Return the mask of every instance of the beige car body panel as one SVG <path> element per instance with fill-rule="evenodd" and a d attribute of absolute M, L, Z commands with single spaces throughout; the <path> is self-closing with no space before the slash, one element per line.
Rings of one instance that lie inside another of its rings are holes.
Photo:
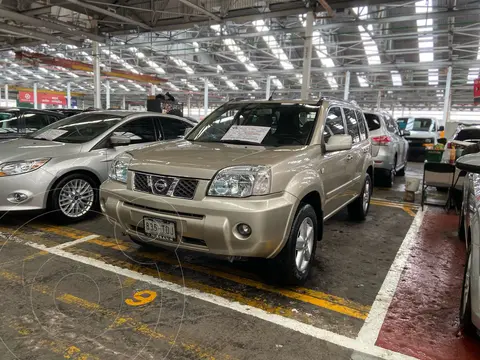
<path fill-rule="evenodd" d="M 361 192 L 367 171 L 371 173 L 373 166 L 369 138 L 353 145 L 351 150 L 326 152 L 323 143 L 323 127 L 330 106 L 348 107 L 360 111 L 356 106 L 342 101 L 324 100 L 319 107 L 317 122 L 309 146 L 286 146 L 270 148 L 259 146 L 190 142 L 185 139 L 152 146 L 130 152 L 133 157 L 129 167 L 127 185 L 108 179 L 101 187 L 101 204 L 103 212 L 123 229 L 128 235 L 145 240 L 146 236 L 142 234 L 144 216 L 174 221 L 178 232 L 177 241 L 153 241 L 157 245 L 173 248 L 181 248 L 220 255 L 271 258 L 278 254 L 286 243 L 295 214 L 303 198 L 314 192 L 320 197 L 323 219 L 328 218 L 357 198 Z M 245 198 L 235 198 L 207 196 L 208 188 L 218 170 L 235 165 L 269 165 L 272 174 L 271 193 L 265 196 L 253 196 Z M 133 172 L 143 172 L 158 175 L 199 179 L 193 199 L 186 199 L 154 195 L 133 190 Z M 251 226 L 253 234 L 246 238 L 237 233 L 236 226 L 243 222 Z"/>

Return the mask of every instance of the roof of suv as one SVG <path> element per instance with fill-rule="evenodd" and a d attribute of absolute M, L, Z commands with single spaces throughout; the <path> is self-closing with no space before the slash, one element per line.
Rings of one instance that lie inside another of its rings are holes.
<path fill-rule="evenodd" d="M 289 99 L 285 99 L 263 100 L 239 99 L 235 99 L 230 101 L 224 104 L 235 103 L 254 103 L 252 104 L 259 103 L 266 103 L 287 104 L 299 104 L 314 105 L 318 106 L 322 105 L 323 101 L 330 103 L 334 103 L 339 105 L 353 107 L 362 110 L 356 103 L 343 100 L 343 99 L 331 97 L 323 97 L 319 100 L 311 100 Z"/>

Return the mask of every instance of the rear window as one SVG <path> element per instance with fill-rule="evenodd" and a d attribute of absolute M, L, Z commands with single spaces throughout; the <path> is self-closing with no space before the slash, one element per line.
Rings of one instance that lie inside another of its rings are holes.
<path fill-rule="evenodd" d="M 376 115 L 374 114 L 364 113 L 365 117 L 367 121 L 369 131 L 371 131 L 379 129 L 381 126 L 381 122 L 380 118 Z"/>
<path fill-rule="evenodd" d="M 464 129 L 459 132 L 454 138 L 455 140 L 462 141 L 472 141 L 476 142 L 480 141 L 480 129 L 476 128 L 474 129 Z"/>

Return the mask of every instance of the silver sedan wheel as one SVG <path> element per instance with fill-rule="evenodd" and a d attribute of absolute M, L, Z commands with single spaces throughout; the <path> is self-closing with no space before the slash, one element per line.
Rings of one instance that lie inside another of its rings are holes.
<path fill-rule="evenodd" d="M 90 210 L 94 201 L 94 191 L 90 183 L 82 179 L 73 179 L 64 185 L 60 191 L 59 196 L 59 206 L 61 210 L 67 217 L 76 218 L 83 216 Z"/>
<path fill-rule="evenodd" d="M 301 272 L 305 271 L 311 259 L 314 242 L 314 233 L 313 222 L 310 217 L 306 217 L 302 222 L 299 228 L 296 241 L 296 245 L 295 249 L 296 251 L 295 260 L 297 269 Z"/>
<path fill-rule="evenodd" d="M 470 287 L 470 275 L 471 265 L 472 255 L 471 252 L 467 260 L 465 277 L 464 282 L 463 289 L 462 316 L 466 315 L 468 301 L 469 297 Z"/>
<path fill-rule="evenodd" d="M 370 179 L 367 177 L 364 187 L 363 198 L 363 209 L 366 214 L 370 201 L 371 188 Z"/>

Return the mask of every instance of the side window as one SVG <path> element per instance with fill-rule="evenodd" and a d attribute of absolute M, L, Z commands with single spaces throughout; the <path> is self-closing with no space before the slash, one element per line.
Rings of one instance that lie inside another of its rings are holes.
<path fill-rule="evenodd" d="M 323 134 L 323 140 L 325 144 L 328 143 L 329 138 L 333 135 L 341 135 L 345 134 L 345 130 L 343 118 L 341 110 L 338 106 L 330 108 L 327 116 L 325 122 Z"/>
<path fill-rule="evenodd" d="M 178 139 L 184 136 L 186 128 L 192 128 L 188 124 L 182 121 L 174 119 L 168 118 L 160 118 L 161 124 L 163 130 L 164 140 Z"/>
<path fill-rule="evenodd" d="M 26 133 L 30 133 L 40 129 L 50 124 L 49 116 L 44 114 L 25 112 L 23 115 L 23 117 L 25 125 L 25 131 Z"/>
<path fill-rule="evenodd" d="M 118 136 L 125 136 L 130 138 L 132 144 L 144 143 L 148 142 L 152 142 L 156 141 L 155 127 L 154 124 L 153 119 L 149 117 L 144 118 L 136 119 L 129 122 L 114 130 L 113 135 Z"/>
<path fill-rule="evenodd" d="M 357 120 L 359 124 L 360 132 L 360 138 L 362 141 L 367 139 L 367 137 L 368 137 L 366 128 L 365 119 L 362 112 L 356 110 L 355 112 Z"/>
<path fill-rule="evenodd" d="M 356 143 L 360 142 L 359 128 L 357 120 L 355 116 L 355 112 L 353 110 L 346 108 L 344 108 L 345 118 L 346 118 L 347 130 L 348 134 L 351 135 L 353 144 L 354 143 Z"/>

